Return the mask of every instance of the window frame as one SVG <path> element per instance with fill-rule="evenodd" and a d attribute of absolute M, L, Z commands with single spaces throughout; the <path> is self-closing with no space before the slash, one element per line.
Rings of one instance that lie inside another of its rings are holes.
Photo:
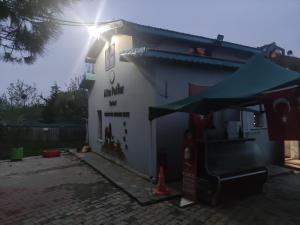
<path fill-rule="evenodd" d="M 103 140 L 103 123 L 102 110 L 97 110 L 97 139 L 102 140 Z"/>
<path fill-rule="evenodd" d="M 110 69 L 114 68 L 116 63 L 115 50 L 115 44 L 111 44 L 105 51 L 105 71 L 109 71 Z"/>

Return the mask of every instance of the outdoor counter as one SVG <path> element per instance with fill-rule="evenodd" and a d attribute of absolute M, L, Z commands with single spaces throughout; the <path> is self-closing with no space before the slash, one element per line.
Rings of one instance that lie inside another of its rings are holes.
<path fill-rule="evenodd" d="M 196 141 L 199 143 L 225 143 L 240 142 L 255 141 L 255 138 L 239 138 L 237 139 L 210 139 L 204 140 L 206 139 L 200 139 Z"/>
<path fill-rule="evenodd" d="M 244 138 L 240 139 L 222 139 L 200 140 L 197 141 L 198 146 L 197 175 L 198 197 L 209 202 L 214 205 L 222 195 L 225 196 L 235 196 L 242 193 L 257 192 L 261 191 L 267 177 L 267 170 L 265 166 L 265 161 L 261 150 L 256 143 L 254 138 Z"/>

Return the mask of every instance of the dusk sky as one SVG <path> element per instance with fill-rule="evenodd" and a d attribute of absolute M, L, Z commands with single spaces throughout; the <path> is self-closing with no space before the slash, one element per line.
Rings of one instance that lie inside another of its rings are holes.
<path fill-rule="evenodd" d="M 270 43 L 274 41 L 280 46 L 287 50 L 292 49 L 295 56 L 300 57 L 300 31 L 299 27 L 300 15 L 300 0 L 229 0 L 225 1 L 219 0 L 191 0 L 187 1 L 167 0 L 153 0 L 149 1 L 143 0 L 84 0 L 66 9 L 62 19 L 76 21 L 90 22 L 117 19 L 124 19 L 132 22 L 194 34 L 212 38 L 216 38 L 218 34 L 224 34 L 224 40 L 254 47 Z M 51 86 L 55 80 L 62 89 L 71 77 L 82 75 L 84 68 L 84 57 L 88 48 L 89 36 L 87 27 L 63 27 L 62 32 L 58 39 L 47 44 L 47 52 L 32 65 L 24 65 L 5 63 L 0 63 L 0 95 L 9 84 L 19 79 L 23 80 L 27 83 L 35 83 L 40 92 L 48 95 Z"/>

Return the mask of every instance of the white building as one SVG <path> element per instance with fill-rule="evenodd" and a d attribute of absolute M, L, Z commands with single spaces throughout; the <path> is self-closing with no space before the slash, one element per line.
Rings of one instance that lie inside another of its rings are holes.
<path fill-rule="evenodd" d="M 100 24 L 101 34 L 91 47 L 86 59 L 87 63 L 93 67 L 93 71 L 86 74 L 82 85 L 88 88 L 89 96 L 89 112 L 88 125 L 89 143 L 93 151 L 103 154 L 118 162 L 123 164 L 149 178 L 157 176 L 157 155 L 161 152 L 165 153 L 167 164 L 166 172 L 168 179 L 178 179 L 181 175 L 182 150 L 183 142 L 183 133 L 189 126 L 188 114 L 177 113 L 162 117 L 150 122 L 148 118 L 149 106 L 157 106 L 189 96 L 189 85 L 194 84 L 202 86 L 211 86 L 228 77 L 232 72 L 236 70 L 255 53 L 260 53 L 259 49 L 223 41 L 223 36 L 219 35 L 217 39 L 207 38 L 163 29 L 140 25 L 122 20 L 118 20 Z M 244 123 L 243 129 L 246 135 L 257 138 L 259 144 L 264 148 L 267 161 L 272 159 L 269 149 L 271 144 L 268 140 L 266 128 L 256 129 L 253 123 L 253 113 L 245 112 L 243 117 Z M 214 114 L 214 127 L 223 127 L 226 121 L 239 121 L 241 117 L 240 111 L 226 110 Z M 105 137 L 112 140 L 105 142 Z M 114 137 L 110 139 L 110 133 Z"/>

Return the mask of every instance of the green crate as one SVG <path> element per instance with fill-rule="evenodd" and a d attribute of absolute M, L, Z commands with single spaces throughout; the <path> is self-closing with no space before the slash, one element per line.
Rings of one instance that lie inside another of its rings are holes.
<path fill-rule="evenodd" d="M 11 151 L 11 158 L 10 156 L 11 161 L 13 161 L 22 160 L 23 158 L 23 147 L 20 147 L 16 148 L 12 148 Z"/>

